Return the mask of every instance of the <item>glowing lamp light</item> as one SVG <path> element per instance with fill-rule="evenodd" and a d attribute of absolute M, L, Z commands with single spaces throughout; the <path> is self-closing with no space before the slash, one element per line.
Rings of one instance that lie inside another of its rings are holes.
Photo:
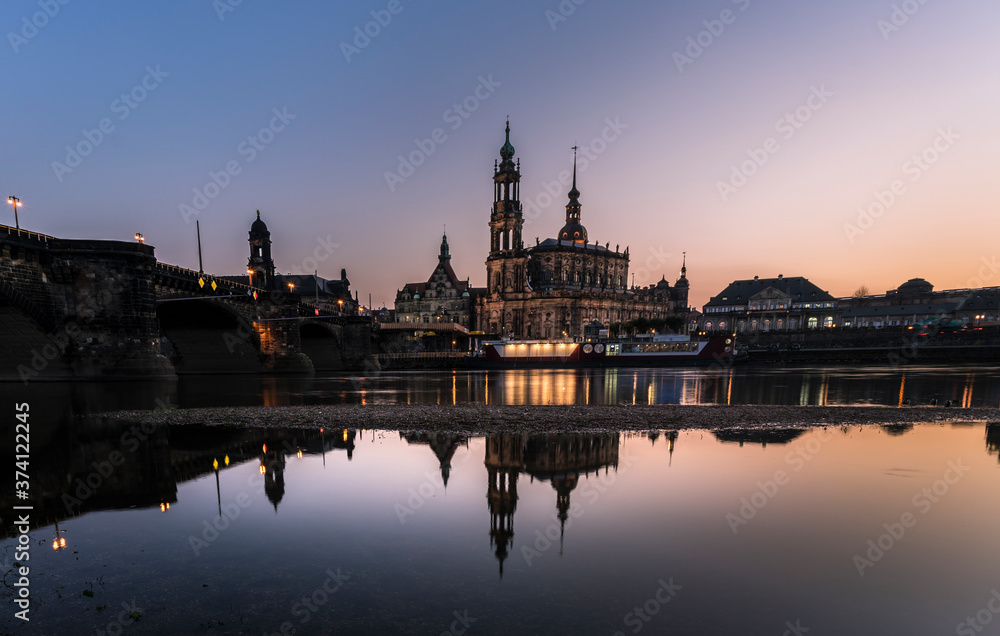
<path fill-rule="evenodd" d="M 266 453 L 267 451 L 267 447 L 265 443 L 262 448 L 263 452 Z"/>
<path fill-rule="evenodd" d="M 344 428 L 342 437 L 344 442 L 347 442 L 349 437 L 348 430 Z"/>
<path fill-rule="evenodd" d="M 262 462 L 261 465 L 259 467 L 259 473 L 263 475 L 264 474 L 266 474 L 266 467 Z"/>
<path fill-rule="evenodd" d="M 296 456 L 298 459 L 302 459 L 303 455 L 303 453 L 301 449 L 297 450 Z"/>
<path fill-rule="evenodd" d="M 170 504 L 165 502 L 161 502 L 160 506 L 161 512 L 165 512 L 170 509 Z"/>
<path fill-rule="evenodd" d="M 219 466 L 219 463 L 217 459 L 213 459 L 213 469 L 217 471 Z"/>
<path fill-rule="evenodd" d="M 226 466 L 228 466 L 230 462 L 229 456 L 227 454 L 224 459 L 224 462 Z"/>
<path fill-rule="evenodd" d="M 144 243 L 144 237 L 142 233 L 135 233 L 134 237 L 136 241 L 140 244 Z"/>

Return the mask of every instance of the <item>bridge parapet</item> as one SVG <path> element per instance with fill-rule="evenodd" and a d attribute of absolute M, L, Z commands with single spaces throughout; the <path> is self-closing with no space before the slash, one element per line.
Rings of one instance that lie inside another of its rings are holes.
<path fill-rule="evenodd" d="M 135 242 L 59 238 L 0 225 L 0 380 L 12 380 L 174 376 L 176 371 L 187 373 L 309 373 L 315 368 L 309 355 L 322 360 L 323 370 L 362 366 L 371 352 L 371 324 L 356 317 L 333 313 L 286 289 L 267 290 L 234 280 L 156 261 L 153 246 Z M 308 353 L 303 347 L 303 330 L 306 334 Z"/>
<path fill-rule="evenodd" d="M 8 328 L 3 336 L 9 354 L 0 365 L 0 377 L 25 381 L 35 379 L 124 377 L 174 375 L 169 362 L 159 354 L 159 340 L 155 312 L 155 295 L 150 274 L 155 263 L 152 247 L 136 243 L 104 240 L 66 239 L 0 226 L 0 318 Z"/>

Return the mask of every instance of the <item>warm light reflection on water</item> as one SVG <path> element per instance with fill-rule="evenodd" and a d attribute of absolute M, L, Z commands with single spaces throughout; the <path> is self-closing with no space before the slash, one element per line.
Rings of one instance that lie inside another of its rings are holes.
<path fill-rule="evenodd" d="M 1000 425 L 918 425 L 724 431 L 469 436 L 465 434 L 343 430 L 333 422 L 322 430 L 260 430 L 185 426 L 155 429 L 135 446 L 115 427 L 90 427 L 84 436 L 70 422 L 39 438 L 34 477 L 31 624 L 19 627 L 6 612 L 0 624 L 15 633 L 90 633 L 115 619 L 96 608 L 134 602 L 144 612 L 140 623 L 128 623 L 122 633 L 276 633 L 286 623 L 298 633 L 446 633 L 458 612 L 475 620 L 473 634 L 611 634 L 641 626 L 649 634 L 780 634 L 796 621 L 818 634 L 946 634 L 987 605 L 1000 569 L 995 543 L 1000 529 Z M 105 477 L 93 478 L 116 449 L 126 458 Z M 664 584 L 673 594 L 647 606 Z M 6 539 L 0 549 L 10 559 L 14 539 Z M 14 504 L 3 494 L 3 510 Z"/>
<path fill-rule="evenodd" d="M 119 383 L 33 383 L 28 386 L 0 383 L 0 399 L 33 399 L 59 417 L 127 408 L 150 409 L 166 403 L 184 408 L 210 406 L 274 406 L 328 404 L 491 404 L 506 405 L 629 404 L 876 405 L 901 407 L 939 405 L 997 408 L 1000 403 L 1000 367 L 854 367 L 796 368 L 773 366 L 746 366 L 717 371 L 695 368 L 546 369 L 490 371 L 386 371 L 368 376 L 341 374 L 314 377 L 198 376 L 167 382 L 130 382 L 124 391 Z"/>

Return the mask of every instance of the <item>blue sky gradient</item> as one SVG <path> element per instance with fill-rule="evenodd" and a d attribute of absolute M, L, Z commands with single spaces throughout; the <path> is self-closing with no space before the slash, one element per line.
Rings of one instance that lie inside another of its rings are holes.
<path fill-rule="evenodd" d="M 522 200 L 538 210 L 525 229 L 526 242 L 553 236 L 563 223 L 567 185 L 543 208 L 545 186 L 571 167 L 573 144 L 600 150 L 579 175 L 582 215 L 592 240 L 630 246 L 637 285 L 676 277 L 685 250 L 696 307 L 737 277 L 805 275 L 832 293 L 847 295 L 863 283 L 877 293 L 920 275 L 941 288 L 1000 283 L 980 271 L 996 254 L 998 181 L 993 176 L 998 136 L 997 31 L 1000 6 L 993 2 L 778 2 L 699 0 L 674 2 L 512 1 L 501 4 L 398 1 L 264 3 L 259 0 L 106 1 L 8 0 L 0 8 L 3 78 L 0 187 L 23 200 L 21 226 L 58 236 L 127 239 L 142 231 L 162 262 L 197 268 L 194 219 L 201 220 L 206 272 L 237 275 L 246 267 L 248 230 L 258 208 L 271 229 L 276 267 L 282 273 L 302 273 L 321 240 L 339 244 L 315 266 L 328 278 L 345 268 L 362 299 L 391 305 L 397 287 L 430 275 L 445 224 L 457 273 L 484 285 L 492 172 L 508 114 L 522 171 Z M 445 138 L 425 161 L 390 189 L 385 176 L 439 128 Z M 114 127 L 70 173 L 53 167 L 106 118 Z M 186 218 L 181 210 L 232 161 L 239 169 L 203 210 Z M 737 168 L 772 138 L 777 146 L 734 192 L 719 192 Z M 858 215 L 899 179 L 902 193 L 865 227 Z M 295 116 L 252 154 L 250 139 L 273 121 L 275 108 Z M 359 29 L 375 32 L 372 12 L 389 20 L 365 46 L 344 54 Z M 908 174 L 906 163 L 938 142 L 935 162 Z M 803 107 L 808 116 L 787 138 L 776 122 Z M 470 97 L 485 78 L 475 110 L 457 119 L 452 106 Z M 144 81 L 152 88 L 130 107 L 121 99 Z M 596 143 L 611 120 L 621 123 L 611 143 Z M 806 105 L 815 90 L 828 95 L 817 109 Z M 2 222 L 14 224 L 9 205 Z"/>

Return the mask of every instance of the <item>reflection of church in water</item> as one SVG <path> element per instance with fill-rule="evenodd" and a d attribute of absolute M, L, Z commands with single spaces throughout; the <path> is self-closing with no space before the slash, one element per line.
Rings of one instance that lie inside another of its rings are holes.
<path fill-rule="evenodd" d="M 468 435 L 456 433 L 434 432 L 436 433 L 400 433 L 401 437 L 409 444 L 419 444 L 428 445 L 438 459 L 443 485 L 447 487 L 451 469 L 451 462 L 459 446 L 468 447 Z"/>
<path fill-rule="evenodd" d="M 498 561 L 501 578 L 503 573 L 503 563 L 513 545 L 514 531 L 513 520 L 518 500 L 517 485 L 520 474 L 525 472 L 531 480 L 549 481 L 556 492 L 556 509 L 561 528 L 560 544 L 570 506 L 570 495 L 579 483 L 581 474 L 585 477 L 604 468 L 606 473 L 611 467 L 617 470 L 619 451 L 619 437 L 616 433 L 601 434 L 554 434 L 530 436 L 517 434 L 496 434 L 486 436 L 485 464 L 488 475 L 487 501 L 491 517 L 490 541 Z"/>
<path fill-rule="evenodd" d="M 1000 459 L 1000 423 L 988 423 L 986 429 L 986 443 L 988 452 L 998 454 L 998 459 Z"/>

